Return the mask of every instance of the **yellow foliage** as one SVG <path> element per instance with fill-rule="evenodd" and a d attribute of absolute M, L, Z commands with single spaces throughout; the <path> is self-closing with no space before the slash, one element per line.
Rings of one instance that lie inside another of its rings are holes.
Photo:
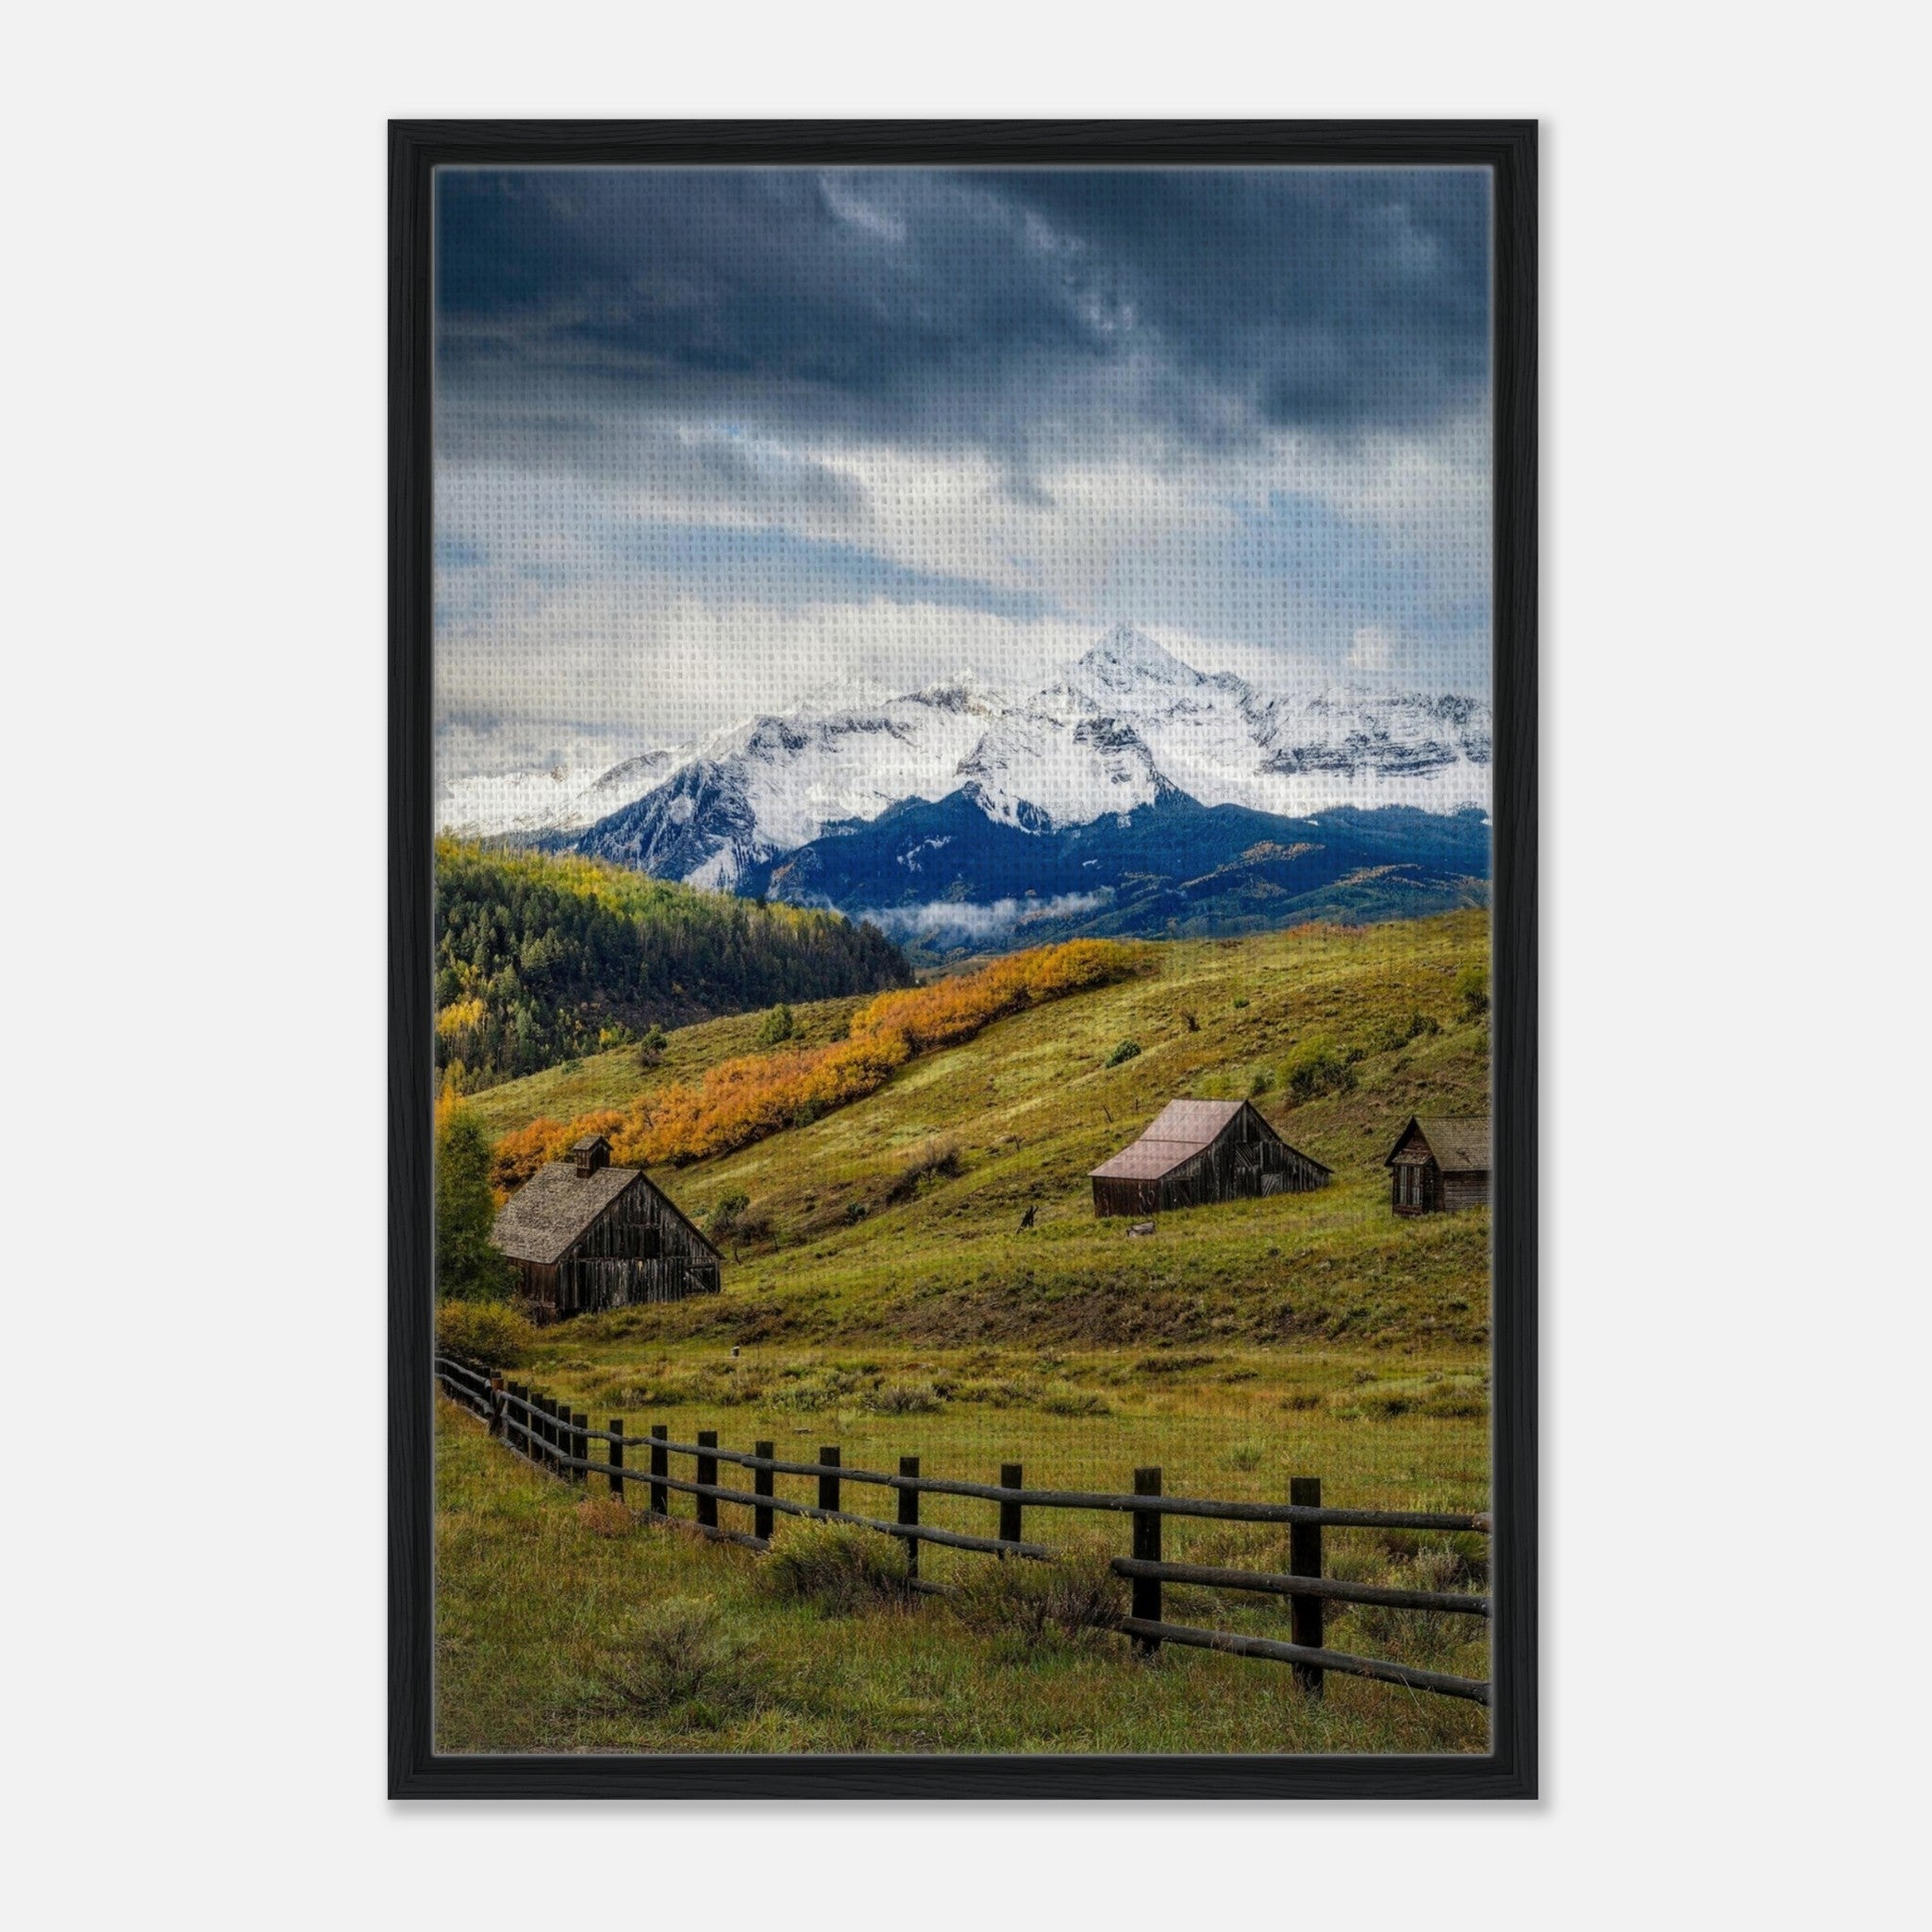
<path fill-rule="evenodd" d="M 1132 968 L 1134 949 L 1110 941 L 1078 941 L 1008 956 L 973 974 L 946 978 L 923 987 L 880 994 L 853 1018 L 852 1036 L 901 1033 L 915 1053 L 969 1038 L 992 1020 L 1017 1010 L 1036 1000 L 1049 1000 L 1120 977 Z"/>
<path fill-rule="evenodd" d="M 486 1015 L 485 1003 L 481 997 L 474 996 L 451 1003 L 437 1013 L 436 1028 L 439 1035 L 447 1040 L 482 1028 Z"/>
<path fill-rule="evenodd" d="M 1049 1000 L 1120 977 L 1135 964 L 1134 948 L 1110 941 L 1077 941 L 1008 957 L 975 972 L 878 996 L 854 1016 L 847 1040 L 817 1048 L 798 1048 L 726 1060 L 710 1069 L 697 1085 L 674 1084 L 640 1097 L 626 1109 L 603 1109 L 562 1124 L 543 1117 L 498 1141 L 492 1177 L 499 1188 L 513 1188 L 587 1134 L 603 1134 L 611 1141 L 613 1159 L 623 1165 L 654 1166 L 686 1163 L 723 1155 L 876 1091 L 912 1055 L 970 1038 L 988 1023 L 1037 1001 Z"/>

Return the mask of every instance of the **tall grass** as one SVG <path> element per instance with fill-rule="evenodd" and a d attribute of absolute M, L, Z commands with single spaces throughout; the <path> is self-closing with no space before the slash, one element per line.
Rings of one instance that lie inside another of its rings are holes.
<path fill-rule="evenodd" d="M 504 1453 L 474 1420 L 442 1404 L 438 1431 L 436 1737 L 441 1752 L 1434 1752 L 1487 1749 L 1486 1713 L 1476 1707 L 1334 1676 L 1321 1704 L 1307 1702 L 1285 1668 L 1199 1651 L 1164 1652 L 1161 1670 L 1147 1671 L 1118 1634 L 1060 1641 L 1052 1617 L 1008 1604 L 977 1628 L 938 1600 L 882 1597 L 870 1614 L 826 1614 L 808 1599 L 762 1584 L 767 1557 L 647 1524 L 615 1538 L 588 1527 L 576 1495 Z M 1050 1566 L 971 1557 L 976 1570 L 1007 1571 L 1018 1594 Z M 1266 1605 L 1253 1627 L 1281 1633 Z"/>

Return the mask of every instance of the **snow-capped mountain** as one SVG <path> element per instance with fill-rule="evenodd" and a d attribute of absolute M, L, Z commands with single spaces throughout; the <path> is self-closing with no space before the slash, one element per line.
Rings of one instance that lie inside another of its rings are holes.
<path fill-rule="evenodd" d="M 757 716 L 690 745 L 647 754 L 587 781 L 533 774 L 450 785 L 438 819 L 445 830 L 569 839 L 579 849 L 662 876 L 729 889 L 748 872 L 848 825 L 870 824 L 896 806 L 961 796 L 989 820 L 1022 833 L 1049 835 L 1174 798 L 1293 818 L 1341 807 L 1448 813 L 1489 807 L 1490 708 L 1483 699 L 1340 691 L 1267 692 L 1229 673 L 1203 674 L 1142 633 L 1123 625 L 1038 691 L 1009 695 L 970 676 L 897 696 L 868 686 L 822 691 L 786 713 Z"/>
<path fill-rule="evenodd" d="M 746 867 L 809 841 L 832 823 L 872 820 L 905 798 L 935 800 L 961 788 L 960 768 L 1004 708 L 1000 699 L 972 679 L 960 679 L 891 699 L 852 691 L 820 694 L 789 714 L 762 716 L 711 735 L 667 779 L 585 833 L 579 849 L 629 866 L 702 886 L 729 888 Z"/>
<path fill-rule="evenodd" d="M 1477 700 L 1340 691 L 1268 695 L 1230 673 L 1203 675 L 1131 627 L 1122 626 L 1073 666 L 1065 682 L 1088 719 L 1104 718 L 1137 738 L 1159 779 L 1203 805 L 1235 805 L 1289 816 L 1347 805 L 1371 809 L 1401 805 L 1441 812 L 1489 804 L 1489 708 Z"/>
<path fill-rule="evenodd" d="M 658 786 L 679 760 L 675 753 L 656 749 L 612 766 L 573 767 L 556 763 L 507 772 L 463 775 L 444 780 L 439 787 L 435 814 L 438 831 L 458 838 L 521 838 L 578 831 L 591 826 Z"/>

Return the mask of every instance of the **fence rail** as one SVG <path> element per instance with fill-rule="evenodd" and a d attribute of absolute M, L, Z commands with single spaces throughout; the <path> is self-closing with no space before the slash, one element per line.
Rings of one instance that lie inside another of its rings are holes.
<path fill-rule="evenodd" d="M 1132 1585 L 1132 1613 L 1115 1626 L 1147 1655 L 1169 1643 L 1287 1663 L 1305 1690 L 1318 1698 L 1329 1672 L 1486 1704 L 1491 1696 L 1488 1682 L 1328 1649 L 1323 1644 L 1324 1607 L 1329 1601 L 1489 1619 L 1488 1596 L 1364 1584 L 1324 1574 L 1324 1528 L 1491 1533 L 1489 1514 L 1331 1508 L 1322 1504 L 1320 1478 L 1296 1477 L 1287 1503 L 1232 1501 L 1163 1495 L 1159 1469 L 1136 1470 L 1133 1493 L 1027 1489 L 1020 1465 L 1003 1465 L 999 1485 L 921 1475 L 918 1457 L 902 1457 L 898 1474 L 843 1466 L 838 1447 L 823 1447 L 815 1462 L 777 1457 L 767 1441 L 747 1452 L 719 1446 L 714 1431 L 698 1431 L 694 1441 L 673 1441 L 662 1424 L 640 1437 L 614 1417 L 605 1428 L 534 1390 L 438 1355 L 435 1376 L 446 1394 L 488 1422 L 491 1435 L 553 1475 L 585 1485 L 597 1475 L 621 1498 L 627 1483 L 648 1488 L 647 1516 L 759 1551 L 770 1547 L 776 1515 L 850 1524 L 897 1539 L 906 1547 L 913 1588 L 941 1593 L 949 1587 L 918 1576 L 922 1544 L 997 1557 L 1049 1561 L 1058 1552 L 1022 1536 L 1025 1510 L 1128 1514 L 1132 1520 L 1132 1555 L 1111 1558 L 1111 1569 Z M 1288 1525 L 1291 1569 L 1284 1574 L 1163 1560 L 1162 1523 L 1169 1516 Z M 1293 1642 L 1174 1623 L 1163 1616 L 1163 1587 L 1172 1584 L 1289 1598 Z M 999 1535 L 979 1536 L 920 1522 L 920 1500 L 927 1494 L 997 1504 Z M 896 1520 L 869 1516 L 841 1507 L 846 1483 L 895 1492 Z M 816 1505 L 774 1492 L 779 1475 L 815 1479 Z M 719 1524 L 720 1504 L 752 1511 L 751 1533 Z M 750 1491 L 719 1483 L 719 1464 L 752 1473 Z M 675 1518 L 669 1504 L 674 1493 L 693 1498 L 693 1515 Z M 670 1474 L 673 1455 L 695 1463 L 691 1478 Z"/>

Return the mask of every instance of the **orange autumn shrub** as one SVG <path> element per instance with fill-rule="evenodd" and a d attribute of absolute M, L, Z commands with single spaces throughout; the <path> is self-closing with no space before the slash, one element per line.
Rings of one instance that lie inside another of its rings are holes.
<path fill-rule="evenodd" d="M 617 1160 L 643 1165 L 684 1164 L 731 1151 L 875 1091 L 910 1053 L 903 1038 L 892 1036 L 726 1061 L 709 1071 L 700 1085 L 667 1087 L 641 1103 L 612 1148 Z"/>
<path fill-rule="evenodd" d="M 874 999 L 852 1019 L 848 1039 L 828 1045 L 737 1058 L 712 1067 L 697 1085 L 673 1084 L 644 1094 L 624 1110 L 603 1109 L 563 1124 L 542 1117 L 497 1142 L 492 1177 L 499 1188 L 515 1188 L 547 1161 L 561 1158 L 581 1136 L 600 1132 L 611 1141 L 613 1161 L 627 1166 L 681 1165 L 724 1155 L 876 1091 L 912 1055 L 970 1038 L 991 1020 L 1122 976 L 1135 965 L 1135 949 L 1114 941 L 1077 941 L 1007 957 L 979 970 Z"/>
<path fill-rule="evenodd" d="M 1077 941 L 1011 955 L 972 974 L 941 979 L 922 987 L 878 995 L 853 1018 L 852 1035 L 902 1033 L 915 1053 L 969 1038 L 993 1020 L 1018 1010 L 1036 1000 L 1048 1000 L 1121 977 L 1131 969 L 1135 956 L 1132 947 L 1108 941 Z"/>
<path fill-rule="evenodd" d="M 629 1119 L 624 1110 L 606 1108 L 563 1123 L 542 1116 L 501 1138 L 494 1146 L 491 1183 L 500 1191 L 513 1191 L 545 1164 L 564 1158 L 576 1141 L 588 1135 L 602 1134 L 614 1143 Z"/>

